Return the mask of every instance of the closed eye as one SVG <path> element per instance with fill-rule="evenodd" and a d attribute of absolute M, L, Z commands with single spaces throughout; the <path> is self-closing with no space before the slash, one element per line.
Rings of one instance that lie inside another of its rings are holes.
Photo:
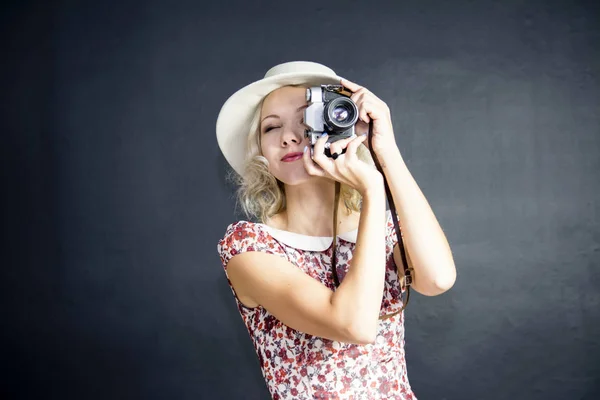
<path fill-rule="evenodd" d="M 267 126 L 269 127 L 265 128 L 264 133 L 266 133 L 274 129 L 280 128 L 277 126 Z"/>

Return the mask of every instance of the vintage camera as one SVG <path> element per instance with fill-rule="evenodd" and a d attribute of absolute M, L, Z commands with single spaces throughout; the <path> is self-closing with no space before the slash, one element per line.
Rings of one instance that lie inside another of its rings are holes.
<path fill-rule="evenodd" d="M 329 157 L 331 156 L 329 149 L 330 143 L 343 139 L 351 137 L 355 135 L 355 125 L 358 119 L 358 110 L 356 105 L 350 97 L 351 93 L 345 89 L 342 85 L 321 85 L 307 88 L 306 93 L 306 99 L 309 105 L 304 112 L 304 124 L 310 129 L 307 129 L 305 135 L 310 138 L 311 147 L 323 133 L 328 133 L 328 139 L 325 148 L 325 155 Z"/>

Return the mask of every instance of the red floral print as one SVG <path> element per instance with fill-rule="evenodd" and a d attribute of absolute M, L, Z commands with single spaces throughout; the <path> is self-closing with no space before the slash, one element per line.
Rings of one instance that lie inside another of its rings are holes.
<path fill-rule="evenodd" d="M 286 400 L 290 399 L 309 400 L 320 399 L 335 400 L 381 400 L 385 399 L 406 400 L 415 400 L 407 375 L 404 346 L 404 312 L 380 321 L 376 340 L 373 344 L 359 345 L 334 341 L 295 330 L 285 325 L 261 306 L 249 308 L 240 303 L 227 275 L 227 263 L 234 255 L 248 251 L 259 251 L 280 256 L 288 260 L 307 274 L 333 290 L 334 286 L 331 270 L 331 246 L 325 250 L 303 249 L 292 240 L 279 238 L 266 225 L 243 221 L 228 225 L 225 235 L 218 243 L 218 250 L 225 273 L 243 321 L 249 333 L 260 363 L 263 376 L 273 399 Z M 386 245 L 387 256 L 386 279 L 380 315 L 396 312 L 402 305 L 397 269 L 393 259 L 393 247 L 397 242 L 391 214 L 388 210 Z M 348 270 L 355 243 L 338 237 L 337 254 L 337 271 L 341 282 Z"/>

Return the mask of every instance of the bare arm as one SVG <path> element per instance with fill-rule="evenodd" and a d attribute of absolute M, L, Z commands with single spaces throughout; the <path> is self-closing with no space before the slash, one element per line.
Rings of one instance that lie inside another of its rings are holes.
<path fill-rule="evenodd" d="M 375 339 L 384 287 L 385 275 L 385 233 L 386 225 L 385 202 L 385 194 L 381 186 L 363 195 L 363 204 L 360 218 L 358 236 L 349 271 L 333 296 L 332 302 L 341 320 L 346 321 L 352 332 L 363 341 L 371 342 Z"/>
<path fill-rule="evenodd" d="M 414 268 L 415 275 L 412 288 L 423 295 L 434 296 L 444 293 L 454 285 L 456 278 L 456 270 L 451 250 L 445 235 L 428 202 L 406 165 L 398 149 L 390 147 L 390 151 L 381 157 L 382 161 L 382 166 L 386 175 L 402 227 L 403 238 L 409 267 Z M 394 259 L 398 267 L 399 274 L 403 276 L 403 264 L 397 243 L 394 248 Z"/>
<path fill-rule="evenodd" d="M 364 193 L 356 246 L 349 271 L 335 293 L 283 258 L 275 255 L 258 252 L 247 252 L 234 256 L 227 265 L 229 278 L 240 300 L 245 299 L 248 304 L 252 303 L 259 304 L 290 328 L 313 335 L 343 342 L 360 344 L 371 343 L 375 338 L 384 284 L 385 264 L 385 196 L 382 188 Z"/>

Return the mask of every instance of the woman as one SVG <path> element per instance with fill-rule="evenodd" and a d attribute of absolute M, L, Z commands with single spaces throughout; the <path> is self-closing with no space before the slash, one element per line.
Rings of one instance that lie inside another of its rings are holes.
<path fill-rule="evenodd" d="M 389 110 L 386 104 L 365 88 L 337 76 L 330 68 L 312 62 L 289 62 L 272 67 L 262 79 L 234 93 L 222 107 L 217 123 L 217 138 L 224 156 L 240 177 L 239 199 L 246 212 L 260 222 L 242 221 L 229 225 L 218 249 L 227 279 L 256 350 L 267 385 L 273 399 L 415 399 L 407 377 L 404 348 L 404 320 L 399 273 L 404 268 L 390 211 L 386 212 L 384 177 L 389 185 L 400 223 L 409 267 L 414 268 L 413 289 L 425 295 L 438 295 L 453 286 L 456 274 L 449 246 L 432 211 L 406 166 L 396 144 Z M 328 137 L 321 137 L 312 146 L 305 134 L 303 112 L 307 105 L 305 88 L 323 84 L 343 84 L 358 107 L 360 120 L 356 125 L 357 136 L 330 143 L 331 158 L 324 154 Z M 383 175 L 374 167 L 366 144 L 368 123 L 372 123 L 372 149 L 382 167 Z M 341 184 L 341 193 L 336 197 L 335 181 Z"/>

